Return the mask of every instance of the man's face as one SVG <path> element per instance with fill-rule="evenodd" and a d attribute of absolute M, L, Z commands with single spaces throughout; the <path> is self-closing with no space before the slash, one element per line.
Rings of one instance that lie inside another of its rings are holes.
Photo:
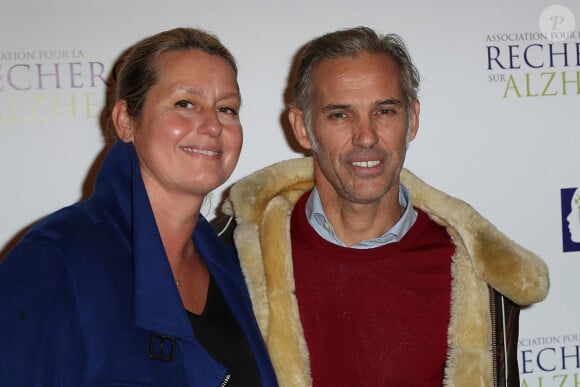
<path fill-rule="evenodd" d="M 364 53 L 357 56 L 323 60 L 315 65 L 312 75 L 311 125 L 313 138 L 308 137 L 303 118 L 303 112 L 295 109 L 289 114 L 298 141 L 307 149 L 312 148 L 312 142 L 318 143 L 314 154 L 316 183 L 323 200 L 342 201 L 360 204 L 372 203 L 384 200 L 398 202 L 398 192 L 399 174 L 404 161 L 408 140 L 413 139 L 417 131 L 419 105 L 416 101 L 413 116 L 409 119 L 401 88 L 399 71 L 394 61 L 384 54 Z"/>

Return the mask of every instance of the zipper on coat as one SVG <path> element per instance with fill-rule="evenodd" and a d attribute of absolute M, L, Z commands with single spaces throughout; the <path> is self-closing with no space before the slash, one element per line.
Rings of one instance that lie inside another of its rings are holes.
<path fill-rule="evenodd" d="M 509 383 L 509 377 L 508 352 L 508 345 L 506 341 L 507 340 L 506 323 L 505 299 L 500 293 L 501 303 L 501 314 L 502 320 L 501 318 L 502 328 L 502 336 L 503 338 L 502 343 L 504 370 L 505 386 L 507 387 Z"/>
<path fill-rule="evenodd" d="M 225 377 L 225 378 L 220 385 L 220 387 L 226 387 L 231 377 L 230 373 L 229 375 L 228 373 Z"/>
<path fill-rule="evenodd" d="M 497 362 L 497 350 L 496 329 L 497 331 L 496 322 L 496 304 L 494 292 L 492 288 L 488 287 L 489 291 L 490 303 L 491 327 L 492 343 L 492 382 L 494 387 L 498 387 L 498 379 L 497 375 L 498 371 Z"/>

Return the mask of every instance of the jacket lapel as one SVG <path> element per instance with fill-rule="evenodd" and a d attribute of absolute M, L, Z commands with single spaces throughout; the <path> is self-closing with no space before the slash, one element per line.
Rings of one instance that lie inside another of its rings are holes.
<path fill-rule="evenodd" d="M 133 230 L 132 234 L 135 292 L 134 296 L 136 325 L 147 330 L 168 336 L 173 336 L 185 341 L 194 342 L 193 332 L 185 312 L 184 307 L 173 279 L 173 275 L 166 255 L 141 176 L 137 157 L 134 150 L 131 162 L 132 200 L 132 220 Z"/>

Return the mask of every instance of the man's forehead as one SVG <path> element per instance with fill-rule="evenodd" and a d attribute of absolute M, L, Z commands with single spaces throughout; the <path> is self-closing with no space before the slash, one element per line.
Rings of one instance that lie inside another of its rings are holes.
<path fill-rule="evenodd" d="M 352 104 L 357 103 L 376 104 L 388 101 L 395 103 L 402 100 L 402 93 L 399 70 L 390 58 L 384 55 L 374 54 L 376 55 L 326 59 L 315 68 L 312 75 L 312 87 L 313 97 L 320 105 L 335 104 Z"/>

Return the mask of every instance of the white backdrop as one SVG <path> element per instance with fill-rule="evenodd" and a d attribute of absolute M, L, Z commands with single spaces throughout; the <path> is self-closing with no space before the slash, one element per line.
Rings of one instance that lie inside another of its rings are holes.
<path fill-rule="evenodd" d="M 514 1 L 410 1 L 406 2 L 322 0 L 272 1 L 188 1 L 156 2 L 103 0 L 96 2 L 57 0 L 49 2 L 6 0 L 0 18 L 0 242 L 1 258 L 29 225 L 42 216 L 87 195 L 104 141 L 100 115 L 105 102 L 105 80 L 118 56 L 133 43 L 150 34 L 178 26 L 200 27 L 218 35 L 238 59 L 243 103 L 244 147 L 237 169 L 225 188 L 246 174 L 282 159 L 301 156 L 283 132 L 285 96 L 291 63 L 298 49 L 315 35 L 341 28 L 367 24 L 381 33 L 396 32 L 404 37 L 422 75 L 420 132 L 409 150 L 406 166 L 428 182 L 471 203 L 510 237 L 544 257 L 550 268 L 552 286 L 548 300 L 522 312 L 520 339 L 520 366 L 522 386 L 576 386 L 580 381 L 580 311 L 577 304 L 580 244 L 575 243 L 564 253 L 563 241 L 570 238 L 562 210 L 562 190 L 579 187 L 580 137 L 577 115 L 580 99 L 580 1 L 566 0 L 555 4 L 544 0 Z M 221 188 L 215 192 L 214 207 L 205 211 L 211 218 L 222 192 Z"/>

